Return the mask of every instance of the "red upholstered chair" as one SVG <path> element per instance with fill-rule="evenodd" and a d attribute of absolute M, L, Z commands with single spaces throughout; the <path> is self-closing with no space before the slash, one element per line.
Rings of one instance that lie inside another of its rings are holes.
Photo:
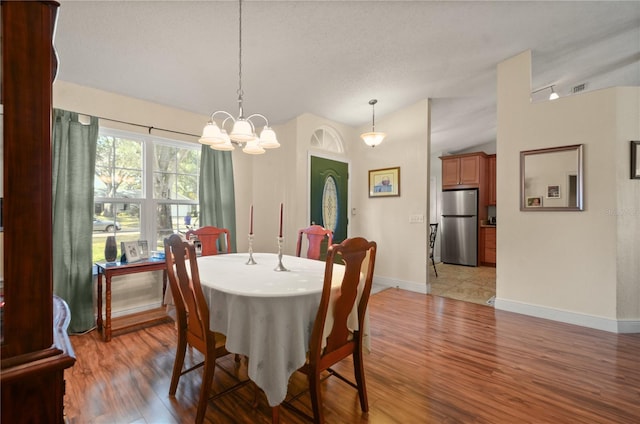
<path fill-rule="evenodd" d="M 175 396 L 179 380 L 181 376 L 200 367 L 204 366 L 195 422 L 199 424 L 203 422 L 209 398 L 217 358 L 229 354 L 225 347 L 226 337 L 210 330 L 210 312 L 201 287 L 196 257 L 195 248 L 192 243 L 185 242 L 178 234 L 174 234 L 164 241 L 167 273 L 176 309 L 176 321 L 178 329 L 178 340 L 169 392 L 170 396 Z M 204 356 L 204 362 L 183 371 L 184 360 L 187 346 L 191 346 L 201 352 Z M 214 398 L 227 393 L 250 381 L 246 380 L 215 395 Z"/>
<path fill-rule="evenodd" d="M 333 239 L 333 231 L 326 229 L 319 225 L 311 225 L 309 227 L 299 230 L 297 243 L 296 254 L 299 258 L 301 256 L 301 252 L 303 241 L 303 234 L 306 234 L 308 242 L 307 258 L 319 260 L 321 257 L 321 248 L 323 240 L 327 237 L 327 246 L 331 246 Z"/>
<path fill-rule="evenodd" d="M 358 237 L 344 240 L 341 244 L 334 244 L 328 249 L 326 261 L 322 296 L 312 331 L 307 362 L 298 370 L 307 375 L 311 400 L 315 423 L 324 423 L 323 416 L 320 384 L 322 380 L 321 373 L 328 371 L 330 375 L 335 375 L 358 390 L 360 405 L 363 412 L 368 412 L 368 402 L 366 390 L 362 349 L 365 314 L 371 290 L 377 246 L 375 242 Z M 353 366 L 356 383 L 351 382 L 329 367 L 350 356 L 353 358 Z M 345 264 L 345 270 L 340 289 L 332 289 L 335 262 Z M 348 318 L 355 307 L 357 311 L 357 329 L 349 329 Z M 285 401 L 284 406 L 294 409 L 301 414 L 302 412 Z"/>
<path fill-rule="evenodd" d="M 231 253 L 230 233 L 229 233 L 228 229 L 209 226 L 205 226 L 198 229 L 187 231 L 186 236 L 187 240 L 189 240 L 195 235 L 200 241 L 202 245 L 202 256 L 215 255 L 223 252 L 226 253 Z M 222 238 L 224 238 L 224 246 L 223 243 Z"/>

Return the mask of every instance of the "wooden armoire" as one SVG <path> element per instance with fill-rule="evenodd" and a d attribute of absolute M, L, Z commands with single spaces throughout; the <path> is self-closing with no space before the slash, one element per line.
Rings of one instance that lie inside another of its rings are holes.
<path fill-rule="evenodd" d="M 52 130 L 52 86 L 57 67 L 57 61 L 52 42 L 59 3 L 52 1 L 2 1 L 0 9 L 2 29 L 2 82 L 0 100 L 3 106 L 3 200 L 2 205 L 4 266 L 1 356 L 1 423 L 63 423 L 64 371 L 76 362 L 66 331 L 69 319 L 66 304 L 53 296 L 52 273 L 52 178 L 51 152 Z"/>

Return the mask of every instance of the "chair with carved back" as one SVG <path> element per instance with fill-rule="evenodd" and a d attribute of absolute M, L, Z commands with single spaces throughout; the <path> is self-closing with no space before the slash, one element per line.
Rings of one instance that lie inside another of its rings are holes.
<path fill-rule="evenodd" d="M 231 253 L 230 234 L 228 229 L 211 226 L 206 226 L 193 230 L 187 231 L 186 236 L 187 240 L 191 240 L 195 234 L 195 236 L 202 243 L 202 256 L 216 255 L 223 252 L 227 253 Z"/>
<path fill-rule="evenodd" d="M 307 253 L 306 254 L 307 258 L 319 260 L 321 257 L 321 250 L 322 244 L 325 239 L 327 240 L 327 246 L 331 246 L 333 239 L 333 231 L 326 229 L 319 225 L 311 225 L 309 227 L 299 230 L 296 251 L 296 256 L 300 257 L 303 243 L 303 235 L 306 235 L 308 243 Z"/>
<path fill-rule="evenodd" d="M 368 406 L 363 359 L 363 343 L 365 316 L 372 284 L 377 246 L 376 242 L 358 237 L 344 240 L 341 244 L 334 244 L 328 249 L 326 261 L 322 296 L 312 331 L 307 361 L 299 370 L 307 376 L 313 414 L 313 422 L 324 423 L 320 384 L 322 380 L 321 375 L 324 371 L 336 376 L 358 390 L 360 406 L 363 412 L 368 412 Z M 329 367 L 352 355 L 355 378 L 355 384 Z M 335 262 L 344 264 L 345 268 L 340 287 L 332 286 L 334 277 Z M 303 415 L 304 413 L 292 406 L 289 401 L 283 404 Z M 351 320 L 352 310 L 357 316 L 356 326 Z"/>
<path fill-rule="evenodd" d="M 225 347 L 226 339 L 224 335 L 211 331 L 209 325 L 210 312 L 201 287 L 196 257 L 195 248 L 192 243 L 185 242 L 178 234 L 174 234 L 164 240 L 166 268 L 176 310 L 176 322 L 178 329 L 178 340 L 169 392 L 170 396 L 175 396 L 179 380 L 181 376 L 202 366 L 204 369 L 199 397 L 195 422 L 203 423 L 214 374 L 216 359 L 229 354 Z M 195 348 L 204 355 L 204 361 L 186 370 L 183 370 L 185 355 L 187 346 Z M 214 399 L 244 384 L 248 381 L 243 381 L 238 384 L 215 395 Z"/>
<path fill-rule="evenodd" d="M 431 260 L 432 264 L 435 274 L 436 277 L 438 277 L 437 270 L 435 264 L 434 257 L 435 243 L 437 235 L 438 223 L 432 223 L 430 225 L 429 248 L 429 257 Z"/>

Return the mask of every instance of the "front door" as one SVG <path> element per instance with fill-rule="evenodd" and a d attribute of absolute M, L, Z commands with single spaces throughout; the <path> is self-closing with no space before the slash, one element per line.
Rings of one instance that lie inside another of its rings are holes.
<path fill-rule="evenodd" d="M 334 243 L 340 243 L 347 237 L 348 215 L 347 211 L 348 187 L 348 164 L 346 163 L 319 157 L 311 156 L 310 207 L 310 224 L 316 224 L 332 230 L 334 234 L 333 239 Z"/>

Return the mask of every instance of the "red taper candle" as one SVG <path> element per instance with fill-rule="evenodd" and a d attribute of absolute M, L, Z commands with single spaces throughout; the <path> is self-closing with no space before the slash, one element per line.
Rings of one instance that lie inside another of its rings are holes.
<path fill-rule="evenodd" d="M 279 237 L 282 237 L 283 235 L 283 230 L 282 232 L 283 224 L 283 203 L 281 203 L 280 207 L 280 211 L 279 230 Z"/>
<path fill-rule="evenodd" d="M 251 205 L 250 212 L 250 235 L 253 235 L 253 205 Z"/>

